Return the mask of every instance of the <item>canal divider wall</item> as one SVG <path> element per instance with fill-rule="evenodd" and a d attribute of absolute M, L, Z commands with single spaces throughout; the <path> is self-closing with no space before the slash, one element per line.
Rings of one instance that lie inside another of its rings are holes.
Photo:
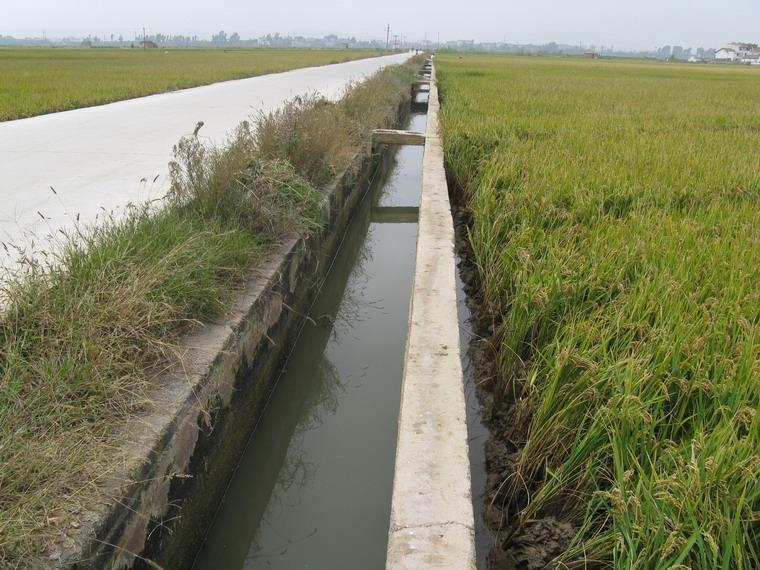
<path fill-rule="evenodd" d="M 406 349 L 386 569 L 393 570 L 445 569 L 462 570 L 475 567 L 474 517 L 472 501 L 467 427 L 456 291 L 455 237 L 444 166 L 443 151 L 438 119 L 439 104 L 434 65 L 431 65 L 430 89 L 423 163 L 423 177 L 418 227 L 417 253 Z"/>
<path fill-rule="evenodd" d="M 387 169 L 393 156 L 384 149 L 368 158 L 357 157 L 353 168 L 338 179 L 324 200 L 327 222 L 324 228 L 307 239 L 294 237 L 283 244 L 275 255 L 259 268 L 224 316 L 211 323 L 203 324 L 182 340 L 180 364 L 164 374 L 144 413 L 123 427 L 123 447 L 101 486 L 102 493 L 77 511 L 79 525 L 49 558 L 52 567 L 76 568 L 189 567 L 204 536 L 252 430 L 264 412 L 269 397 L 310 306 L 340 244 L 352 214 L 371 185 L 373 177 Z M 407 118 L 411 105 L 408 99 L 398 109 L 399 124 Z"/>

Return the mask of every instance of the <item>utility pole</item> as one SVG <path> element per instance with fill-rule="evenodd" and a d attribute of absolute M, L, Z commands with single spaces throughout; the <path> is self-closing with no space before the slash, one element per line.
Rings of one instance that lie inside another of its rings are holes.
<path fill-rule="evenodd" d="M 390 30 L 390 26 L 388 23 L 386 30 L 386 52 L 389 48 Z"/>
<path fill-rule="evenodd" d="M 143 27 L 143 49 L 145 50 L 147 49 L 146 38 L 146 34 L 145 27 Z"/>
<path fill-rule="evenodd" d="M 440 32 L 437 32 L 437 50 L 440 50 Z"/>

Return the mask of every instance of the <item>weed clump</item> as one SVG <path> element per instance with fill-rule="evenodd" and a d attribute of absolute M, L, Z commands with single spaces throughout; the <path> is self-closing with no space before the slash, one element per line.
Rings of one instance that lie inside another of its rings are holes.
<path fill-rule="evenodd" d="M 313 94 L 294 98 L 279 110 L 258 116 L 252 142 L 258 155 L 269 159 L 286 160 L 293 165 L 297 172 L 316 186 L 323 186 L 354 164 L 356 157 L 369 153 L 371 134 L 375 128 L 388 127 L 395 123 L 399 107 L 410 100 L 409 88 L 416 60 L 408 65 L 388 67 L 364 81 L 351 84 L 338 101 L 331 101 L 317 94 Z"/>
<path fill-rule="evenodd" d="M 244 229 L 266 241 L 271 241 L 284 235 L 310 232 L 320 227 L 322 192 L 318 191 L 311 182 L 298 174 L 290 161 L 282 158 L 266 158 L 259 150 L 252 126 L 246 121 L 241 124 L 224 147 L 206 146 L 195 137 L 185 137 L 175 146 L 174 160 L 170 163 L 171 185 L 168 198 L 173 207 L 190 212 L 204 219 L 217 220 L 224 224 Z"/>

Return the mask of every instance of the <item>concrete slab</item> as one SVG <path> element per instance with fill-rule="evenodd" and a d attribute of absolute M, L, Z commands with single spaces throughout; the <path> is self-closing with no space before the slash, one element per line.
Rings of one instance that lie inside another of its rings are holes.
<path fill-rule="evenodd" d="M 183 135 L 191 135 L 198 121 L 205 122 L 199 134 L 205 140 L 219 142 L 247 116 L 276 109 L 288 98 L 308 92 L 318 91 L 329 97 L 337 97 L 349 81 L 368 75 L 387 65 L 404 62 L 411 54 L 404 53 L 227 82 L 104 105 L 0 123 L 0 241 L 27 246 L 34 240 L 37 249 L 49 249 L 51 236 L 55 236 L 59 229 L 72 226 L 78 218 L 82 224 L 94 223 L 109 211 L 164 196 L 169 187 L 168 166 L 173 147 Z M 0 250 L 0 265 L 11 265 L 18 256 L 18 252 Z"/>
<path fill-rule="evenodd" d="M 425 134 L 423 133 L 405 130 L 385 129 L 374 129 L 372 136 L 372 146 L 382 144 L 406 145 L 423 146 L 425 143 Z"/>
<path fill-rule="evenodd" d="M 405 361 L 388 549 L 386 569 L 466 569 L 475 567 L 474 518 L 472 505 L 465 402 L 460 353 L 456 289 L 454 235 L 438 120 L 439 104 L 437 86 L 433 80 L 431 88 L 423 166 L 423 180 L 419 217 L 417 255 Z"/>

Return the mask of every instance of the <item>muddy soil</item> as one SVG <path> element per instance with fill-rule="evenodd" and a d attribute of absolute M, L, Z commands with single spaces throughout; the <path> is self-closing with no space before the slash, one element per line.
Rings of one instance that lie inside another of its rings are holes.
<path fill-rule="evenodd" d="M 558 567 L 553 560 L 567 549 L 577 530 L 564 516 L 560 505 L 542 514 L 538 519 L 520 522 L 517 514 L 527 503 L 528 495 L 539 488 L 541 481 L 526 482 L 520 486 L 510 486 L 504 482 L 515 480 L 515 467 L 529 428 L 530 413 L 515 400 L 497 401 L 493 394 L 497 379 L 496 354 L 500 322 L 499 316 L 491 313 L 485 302 L 472 252 L 467 237 L 472 216 L 463 204 L 460 192 L 453 191 L 451 198 L 457 241 L 457 251 L 460 258 L 460 272 L 468 298 L 468 306 L 473 316 L 474 340 L 468 348 L 470 358 L 475 370 L 483 421 L 491 433 L 485 449 L 487 477 L 484 518 L 494 537 L 493 546 L 487 556 L 487 569 L 492 570 L 535 570 Z M 519 393 L 519 378 L 509 379 L 514 387 L 513 393 Z M 450 179 L 449 189 L 456 188 Z"/>

